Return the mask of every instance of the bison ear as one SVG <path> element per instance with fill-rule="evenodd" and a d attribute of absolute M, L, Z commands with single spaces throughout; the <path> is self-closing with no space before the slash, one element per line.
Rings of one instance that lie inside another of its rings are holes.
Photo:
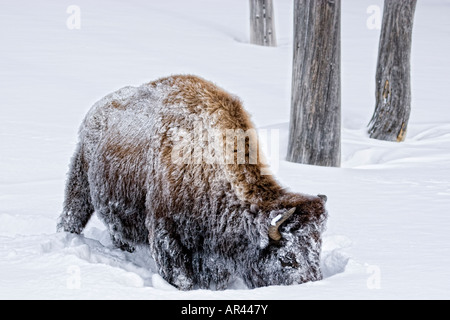
<path fill-rule="evenodd" d="M 268 229 L 268 234 L 271 239 L 277 241 L 281 239 L 281 235 L 278 229 L 287 219 L 293 215 L 296 209 L 295 207 L 284 212 L 279 214 L 272 219 L 270 223 L 270 225 Z"/>

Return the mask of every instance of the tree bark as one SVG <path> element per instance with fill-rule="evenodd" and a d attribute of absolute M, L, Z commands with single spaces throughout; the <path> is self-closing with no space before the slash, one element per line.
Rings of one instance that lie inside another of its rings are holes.
<path fill-rule="evenodd" d="M 294 0 L 294 44 L 291 111 L 287 160 L 299 163 L 326 166 L 339 167 L 341 159 L 341 92 L 340 69 L 340 0 Z"/>
<path fill-rule="evenodd" d="M 273 4 L 272 0 L 250 0 L 250 43 L 265 46 L 277 46 L 276 40 L 274 20 L 274 15 Z"/>
<path fill-rule="evenodd" d="M 413 22 L 416 4 L 417 0 L 385 0 L 379 46 L 377 67 L 376 74 L 376 104 L 374 113 L 369 125 L 368 132 L 371 138 L 382 140 L 399 142 L 404 141 L 405 137 L 411 109 L 411 87 L 410 62 Z"/>

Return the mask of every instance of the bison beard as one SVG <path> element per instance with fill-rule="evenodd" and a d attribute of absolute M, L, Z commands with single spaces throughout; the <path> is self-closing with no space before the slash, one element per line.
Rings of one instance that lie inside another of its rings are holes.
<path fill-rule="evenodd" d="M 269 175 L 261 173 L 268 171 L 261 158 L 255 163 L 250 161 L 249 138 L 245 144 L 245 163 L 237 163 L 239 149 L 232 147 L 231 161 L 204 161 L 195 150 L 187 154 L 190 161 L 177 161 L 173 156 L 180 139 L 180 132 L 194 132 L 199 123 L 203 129 L 225 134 L 228 130 L 247 132 L 254 128 L 238 99 L 209 82 L 197 77 L 188 75 L 167 77 L 138 87 L 126 87 L 111 94 L 95 104 L 84 119 L 79 132 L 79 142 L 71 162 L 65 193 L 63 211 L 58 222 L 58 230 L 80 234 L 94 211 L 106 225 L 115 245 L 131 252 L 137 244 L 148 243 L 162 277 L 175 286 L 183 290 L 198 288 L 224 289 L 236 277 L 241 277 L 250 288 L 272 285 L 291 285 L 321 279 L 320 262 L 321 238 L 327 216 L 325 208 L 326 197 L 293 193 L 284 189 Z M 197 143 L 217 154 L 227 154 L 222 148 L 201 139 Z"/>

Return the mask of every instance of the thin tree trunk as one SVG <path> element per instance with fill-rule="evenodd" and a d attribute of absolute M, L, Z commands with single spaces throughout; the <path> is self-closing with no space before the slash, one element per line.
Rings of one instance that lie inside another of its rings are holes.
<path fill-rule="evenodd" d="M 340 67 L 340 0 L 294 0 L 294 45 L 291 111 L 287 160 L 295 162 L 315 165 L 340 167 L 341 153 L 341 96 Z"/>
<path fill-rule="evenodd" d="M 274 20 L 274 15 L 273 4 L 272 0 L 250 0 L 250 43 L 265 46 L 277 46 L 276 40 Z"/>
<path fill-rule="evenodd" d="M 376 104 L 374 113 L 369 125 L 368 131 L 371 138 L 382 140 L 402 142 L 405 138 L 411 109 L 411 89 L 410 62 L 413 22 L 416 4 L 417 0 L 385 0 L 379 46 L 378 58 L 376 76 Z"/>

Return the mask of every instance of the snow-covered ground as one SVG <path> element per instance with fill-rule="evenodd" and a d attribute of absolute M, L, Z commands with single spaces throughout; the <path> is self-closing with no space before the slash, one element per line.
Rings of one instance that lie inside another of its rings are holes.
<path fill-rule="evenodd" d="M 74 299 L 78 298 L 125 299 L 315 299 L 353 298 L 366 299 L 450 298 L 450 90 L 448 53 L 450 49 L 450 2 L 446 0 L 418 1 L 414 28 L 412 66 L 413 105 L 406 142 L 400 144 L 370 140 L 365 131 L 374 107 L 375 72 L 379 30 L 370 28 L 376 16 L 376 8 L 382 9 L 382 0 L 342 0 L 342 70 L 343 168 L 323 168 L 285 162 L 290 103 L 292 40 L 292 0 L 275 0 L 277 49 L 249 45 L 248 1 L 239 0 L 215 1 L 210 0 L 50 1 L 1 0 L 0 5 L 0 91 L 0 298 Z M 226 291 L 197 290 L 182 293 L 170 286 L 159 276 L 146 248 L 142 248 L 131 254 L 114 248 L 101 222 L 94 217 L 82 236 L 55 232 L 56 220 L 61 212 L 66 171 L 76 142 L 78 126 L 90 106 L 105 95 L 125 85 L 136 85 L 176 73 L 193 73 L 210 80 L 241 97 L 256 126 L 261 129 L 277 129 L 279 133 L 279 163 L 275 171 L 280 182 L 294 191 L 328 195 L 329 222 L 324 238 L 322 263 L 325 279 L 318 282 L 286 287 L 269 287 L 249 290 L 239 281 Z M 70 4 L 80 9 L 80 29 L 70 29 L 74 22 Z"/>

